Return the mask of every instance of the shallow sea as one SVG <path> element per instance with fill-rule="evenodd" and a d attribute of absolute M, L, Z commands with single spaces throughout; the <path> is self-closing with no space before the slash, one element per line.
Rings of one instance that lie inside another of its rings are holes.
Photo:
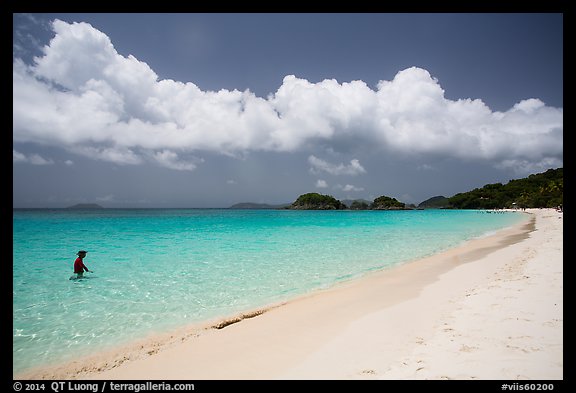
<path fill-rule="evenodd" d="M 14 209 L 13 214 L 13 361 L 14 373 L 31 367 L 69 360 L 155 333 L 163 332 L 185 325 L 220 318 L 285 300 L 356 277 L 438 252 L 526 219 L 523 213 L 489 213 L 482 211 L 442 210 L 384 211 L 301 211 L 279 210 L 181 209 L 110 209 L 81 211 L 60 209 Z M 76 252 L 81 249 L 89 251 L 83 262 L 95 273 L 85 273 L 85 279 L 71 280 Z"/>

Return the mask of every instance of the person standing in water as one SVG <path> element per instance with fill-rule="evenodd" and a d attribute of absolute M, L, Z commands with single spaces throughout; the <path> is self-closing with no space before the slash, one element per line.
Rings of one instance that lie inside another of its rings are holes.
<path fill-rule="evenodd" d="M 87 251 L 82 250 L 77 253 L 78 257 L 75 261 L 74 264 L 74 273 L 77 275 L 76 278 L 82 278 L 83 276 L 84 271 L 91 272 L 92 274 L 92 271 L 87 268 L 83 261 L 87 253 Z"/>

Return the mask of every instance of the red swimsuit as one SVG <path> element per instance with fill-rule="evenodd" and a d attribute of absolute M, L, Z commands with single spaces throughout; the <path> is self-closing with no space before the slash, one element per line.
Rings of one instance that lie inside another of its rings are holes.
<path fill-rule="evenodd" d="M 82 258 L 79 257 L 75 260 L 74 265 L 74 273 L 83 273 L 85 269 L 85 271 L 89 271 L 87 267 L 83 264 Z"/>

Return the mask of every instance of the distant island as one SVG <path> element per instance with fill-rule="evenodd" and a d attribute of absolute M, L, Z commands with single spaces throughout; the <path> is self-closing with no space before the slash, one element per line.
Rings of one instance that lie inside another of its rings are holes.
<path fill-rule="evenodd" d="M 372 202 L 360 199 L 352 201 L 348 200 L 349 205 L 342 202 L 330 195 L 325 195 L 317 193 L 307 193 L 298 197 L 296 201 L 286 208 L 288 209 L 297 210 L 342 210 L 346 209 L 355 210 L 402 210 L 406 209 L 406 205 L 392 197 L 384 196 L 378 197 Z"/>
<path fill-rule="evenodd" d="M 81 203 L 71 206 L 68 207 L 65 209 L 89 210 L 87 209 L 104 209 L 104 207 L 94 203 Z"/>
<path fill-rule="evenodd" d="M 299 210 L 343 210 L 347 208 L 342 202 L 329 195 L 325 195 L 317 193 L 309 193 L 301 195 L 297 199 L 297 200 L 287 207 L 288 209 Z"/>
<path fill-rule="evenodd" d="M 242 202 L 244 203 L 238 203 L 233 205 L 228 208 L 231 209 L 282 209 L 290 205 L 288 204 L 273 205 L 262 203 Z"/>
<path fill-rule="evenodd" d="M 420 209 L 432 208 L 432 209 L 436 208 L 436 209 L 440 208 L 441 209 L 450 207 L 450 204 L 449 199 L 443 196 L 435 196 L 424 201 L 419 204 L 418 207 Z"/>
<path fill-rule="evenodd" d="M 365 210 L 369 209 L 372 202 L 372 201 L 367 200 L 363 199 L 358 199 L 352 200 L 348 199 L 346 200 L 342 200 L 342 204 L 343 202 L 349 209 L 354 210 Z"/>
<path fill-rule="evenodd" d="M 385 196 L 381 196 L 376 198 L 370 207 L 373 210 L 402 210 L 406 207 L 405 203 L 400 202 L 396 199 L 391 197 Z"/>

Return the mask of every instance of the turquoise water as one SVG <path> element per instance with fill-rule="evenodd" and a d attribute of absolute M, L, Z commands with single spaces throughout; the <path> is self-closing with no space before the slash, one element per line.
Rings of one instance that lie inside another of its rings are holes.
<path fill-rule="evenodd" d="M 286 299 L 376 270 L 382 269 L 452 247 L 464 241 L 513 224 L 527 218 L 521 213 L 489 214 L 477 211 L 432 210 L 396 211 L 309 211 L 198 209 L 106 209 L 90 211 L 56 210 L 13 210 L 13 360 L 15 373 L 30 367 L 68 360 L 148 335 L 189 324 L 226 316 Z M 85 273 L 86 279 L 70 281 L 77 252 L 80 248 L 89 251 L 84 262 L 94 273 Z"/>

